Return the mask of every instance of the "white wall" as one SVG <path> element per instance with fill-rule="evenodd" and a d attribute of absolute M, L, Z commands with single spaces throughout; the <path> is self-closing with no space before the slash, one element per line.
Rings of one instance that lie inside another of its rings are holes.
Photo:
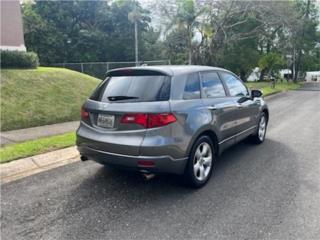
<path fill-rule="evenodd" d="M 26 47 L 24 45 L 16 46 L 5 46 L 1 45 L 0 48 L 0 50 L 16 51 L 22 51 L 26 52 Z"/>

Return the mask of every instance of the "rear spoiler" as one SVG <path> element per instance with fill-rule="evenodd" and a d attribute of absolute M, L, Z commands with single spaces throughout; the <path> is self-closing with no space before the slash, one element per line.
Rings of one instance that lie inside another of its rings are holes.
<path fill-rule="evenodd" d="M 118 69 L 112 70 L 107 72 L 107 77 L 118 76 L 172 76 L 165 71 L 149 69 L 144 69 L 126 68 L 120 68 L 122 69 Z"/>

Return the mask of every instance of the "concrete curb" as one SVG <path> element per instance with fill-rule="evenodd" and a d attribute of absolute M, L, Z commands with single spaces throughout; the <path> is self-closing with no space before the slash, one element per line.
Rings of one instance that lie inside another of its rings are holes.
<path fill-rule="evenodd" d="M 67 148 L 58 150 L 34 156 L 21 159 L 6 163 L 0 165 L 1 170 L 0 173 L 1 179 L 1 183 L 5 183 L 9 182 L 47 170 L 61 166 L 74 162 L 79 161 L 79 154 L 75 146 Z"/>
<path fill-rule="evenodd" d="M 266 100 L 270 100 L 278 97 L 283 95 L 287 93 L 287 91 L 279 91 L 281 92 L 277 92 L 267 95 L 268 96 L 264 96 L 265 101 Z"/>

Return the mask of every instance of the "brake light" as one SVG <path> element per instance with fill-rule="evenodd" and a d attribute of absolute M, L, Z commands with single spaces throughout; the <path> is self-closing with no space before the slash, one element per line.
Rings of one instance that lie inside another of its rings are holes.
<path fill-rule="evenodd" d="M 136 113 L 138 114 L 127 114 L 122 117 L 121 122 L 122 123 L 132 123 L 141 125 L 147 128 L 148 119 L 148 115 L 146 114 L 140 113 Z"/>
<path fill-rule="evenodd" d="M 155 166 L 155 162 L 151 160 L 138 160 L 138 166 L 143 167 L 153 167 Z"/>
<path fill-rule="evenodd" d="M 83 119 L 84 120 L 89 118 L 89 112 L 87 111 L 83 108 L 81 108 L 81 119 Z"/>
<path fill-rule="evenodd" d="M 176 121 L 176 117 L 171 113 L 163 113 L 153 114 L 137 113 L 135 114 L 126 114 L 122 117 L 121 122 L 126 124 L 131 123 L 138 124 L 143 126 L 146 128 L 152 128 L 159 127 L 167 125 Z"/>
<path fill-rule="evenodd" d="M 148 128 L 151 128 L 163 126 L 167 125 L 176 121 L 176 120 L 175 116 L 171 113 L 161 113 L 159 114 L 149 114 L 148 123 Z"/>

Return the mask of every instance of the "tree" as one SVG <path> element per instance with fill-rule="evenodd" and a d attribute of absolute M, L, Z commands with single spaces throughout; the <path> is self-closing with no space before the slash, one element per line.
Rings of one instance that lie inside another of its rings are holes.
<path fill-rule="evenodd" d="M 262 63 L 275 53 L 283 60 L 287 57 L 289 66 L 295 72 L 315 68 L 319 59 L 319 36 L 316 31 L 319 24 L 319 13 L 314 2 L 307 0 L 281 1 L 239 1 L 167 0 L 150 2 L 149 9 L 143 8 L 137 0 L 89 1 L 37 1 L 23 3 L 23 13 L 25 28 L 25 39 L 27 48 L 38 53 L 41 64 L 48 64 L 58 62 L 111 61 L 133 61 L 135 57 L 135 42 L 139 47 L 140 60 L 149 60 L 169 57 L 172 63 L 181 64 L 190 63 L 225 67 L 235 72 L 245 79 L 261 58 Z M 157 31 L 151 23 L 152 18 L 159 18 L 162 25 Z M 137 41 L 134 40 L 134 28 L 132 22 L 137 26 Z M 261 79 L 267 72 L 267 68 L 263 68 L 261 74 Z"/>
<path fill-rule="evenodd" d="M 283 57 L 281 54 L 274 52 L 269 52 L 261 57 L 259 61 L 259 66 L 262 71 L 267 71 L 269 75 L 269 77 L 275 77 L 276 74 L 277 76 L 278 71 L 285 66 L 285 62 Z"/>
<path fill-rule="evenodd" d="M 242 80 L 246 81 L 248 76 L 257 65 L 260 57 L 260 54 L 257 48 L 257 40 L 253 38 L 254 39 L 243 40 L 230 45 L 223 50 L 219 65 L 225 68 L 229 69 L 239 75 Z"/>
<path fill-rule="evenodd" d="M 295 82 L 297 81 L 298 74 L 300 70 L 304 56 L 307 53 L 311 50 L 314 49 L 317 43 L 316 29 L 318 24 L 319 13 L 314 3 L 309 0 L 305 1 L 296 1 L 295 7 L 297 11 L 297 14 L 300 20 L 297 25 L 291 25 L 291 30 L 294 37 L 294 51 L 293 53 L 296 58 L 296 64 L 292 67 L 295 67 L 294 71 L 295 73 L 293 77 Z"/>
<path fill-rule="evenodd" d="M 141 7 L 139 3 L 133 0 L 123 1 L 75 1 L 37 1 L 24 3 L 22 8 L 25 27 L 25 40 L 27 48 L 38 53 L 41 64 L 49 64 L 59 62 L 75 62 L 98 61 L 130 61 L 134 60 L 134 37 L 132 25 L 128 18 L 128 14 L 136 8 L 142 15 L 137 22 L 139 29 L 139 35 L 150 30 L 149 24 L 152 19 L 148 16 L 149 12 Z M 143 48 L 144 42 L 138 44 Z"/>
<path fill-rule="evenodd" d="M 314 3 L 307 1 L 298 1 L 293 2 L 289 1 L 285 2 L 281 1 L 217 1 L 207 2 L 207 16 L 201 19 L 208 19 L 211 27 L 212 33 L 207 41 L 203 41 L 203 45 L 199 48 L 206 64 L 211 65 L 222 65 L 233 61 L 226 61 L 228 50 L 237 52 L 238 57 L 236 61 L 241 62 L 237 68 L 242 68 L 239 74 L 244 75 L 244 69 L 252 63 L 260 55 L 265 55 L 271 52 L 277 52 L 283 56 L 289 55 L 288 51 L 294 49 L 292 56 L 298 60 L 295 66 L 296 73 L 299 66 L 299 61 L 302 60 L 306 53 L 315 49 L 315 29 L 319 22 L 315 9 Z M 251 52 L 255 54 L 252 60 L 246 61 L 245 53 L 249 50 L 247 57 Z M 245 47 L 246 43 L 253 44 L 251 48 Z M 257 56 L 254 45 L 257 44 L 256 48 L 260 50 Z M 293 41 L 293 47 L 290 47 L 290 41 Z M 261 76 L 263 78 L 264 72 L 263 70 Z M 303 28 L 298 27 L 303 25 Z"/>
<path fill-rule="evenodd" d="M 185 39 L 186 33 L 183 31 L 186 29 L 176 29 L 178 30 L 171 31 L 166 37 L 164 44 L 166 50 L 166 54 L 170 59 L 173 64 L 188 64 L 190 59 L 189 60 L 189 56 L 188 51 L 190 54 L 190 50 L 188 48 L 188 42 L 186 38 Z"/>
<path fill-rule="evenodd" d="M 109 35 L 112 41 L 108 42 L 108 47 L 106 47 L 111 56 L 111 61 L 135 61 L 135 52 L 134 29 L 131 22 L 128 18 L 129 14 L 134 11 L 139 11 L 140 16 L 137 20 L 137 27 L 139 28 L 138 37 L 139 45 L 140 49 L 144 49 L 144 42 L 140 36 L 149 31 L 150 27 L 151 18 L 149 16 L 149 11 L 142 8 L 138 2 L 133 0 L 125 1 L 118 1 L 112 2 L 110 12 L 111 22 L 106 22 L 106 24 L 110 25 L 112 28 Z"/>
<path fill-rule="evenodd" d="M 195 31 L 199 24 L 198 18 L 202 13 L 204 9 L 196 9 L 194 0 L 176 0 L 175 7 L 171 8 L 171 5 L 167 6 L 163 5 L 162 10 L 165 15 L 169 20 L 166 27 L 166 33 L 173 31 L 176 33 L 183 34 L 187 44 L 188 58 L 188 65 L 192 64 L 193 44 L 193 40 Z"/>
<path fill-rule="evenodd" d="M 141 33 L 140 41 L 143 43 L 140 47 L 140 58 L 146 61 L 149 60 L 157 60 L 168 59 L 168 54 L 167 54 L 164 42 L 160 40 L 161 36 L 161 29 L 157 30 L 156 30 L 152 27 L 148 27 L 148 31 L 145 31 Z"/>
<path fill-rule="evenodd" d="M 261 55 L 258 48 L 259 42 L 259 35 L 253 35 L 249 37 L 244 39 L 242 39 L 229 41 L 225 43 L 218 58 L 218 65 L 226 68 L 231 70 L 240 76 L 241 79 L 245 81 L 248 76 L 257 65 L 257 63 Z M 257 27 L 260 23 L 256 21 L 255 17 L 247 17 L 246 21 L 233 27 L 234 34 L 237 34 L 251 31 L 252 29 Z M 239 21 L 235 19 L 234 21 Z"/>
<path fill-rule="evenodd" d="M 24 4 L 22 8 L 25 25 L 28 24 L 25 28 L 25 39 L 27 47 L 38 53 L 40 60 L 42 64 L 47 64 L 55 62 L 68 62 L 77 60 L 84 61 L 94 61 L 100 58 L 101 51 L 93 51 L 92 49 L 97 48 L 97 45 L 107 38 L 101 30 L 107 17 L 109 6 L 104 2 L 92 1 L 94 2 L 76 1 L 59 2 L 53 1 L 48 2 L 40 1 L 34 3 L 30 3 Z M 35 22 L 33 16 L 37 16 L 43 24 L 43 27 L 39 29 L 35 28 L 39 22 Z M 27 31 L 33 27 L 37 31 Z"/>
<path fill-rule="evenodd" d="M 319 23 L 319 12 L 314 2 L 307 0 L 297 0 L 280 4 L 281 8 L 279 8 L 277 14 L 281 20 L 281 25 L 280 23 L 275 35 L 270 39 L 270 43 L 280 52 L 285 56 L 289 57 L 290 62 L 289 64 L 293 74 L 293 80 L 297 82 L 298 75 L 305 60 L 308 56 L 313 55 L 312 52 L 316 50 L 316 46 L 319 41 L 316 35 L 316 30 Z"/>
<path fill-rule="evenodd" d="M 309 71 L 316 71 L 320 69 L 320 31 L 317 31 L 316 36 L 315 47 L 310 50 L 305 52 L 305 53 L 303 56 L 303 60 L 301 63 L 300 69 L 304 72 Z"/>

